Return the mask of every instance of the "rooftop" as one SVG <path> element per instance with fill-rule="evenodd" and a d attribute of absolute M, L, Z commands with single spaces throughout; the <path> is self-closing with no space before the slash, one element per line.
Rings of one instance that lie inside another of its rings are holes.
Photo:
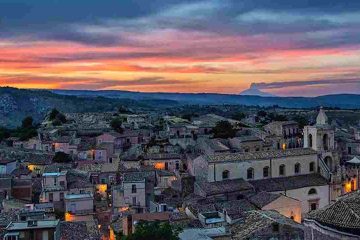
<path fill-rule="evenodd" d="M 82 194 L 66 194 L 65 196 L 65 200 L 71 200 L 86 199 L 86 198 L 93 199 L 93 195 L 90 193 L 86 193 Z"/>
<path fill-rule="evenodd" d="M 257 236 L 262 230 L 273 226 L 274 223 L 276 223 L 298 229 L 300 233 L 303 232 L 305 227 L 284 216 L 275 211 L 269 211 L 257 210 L 255 211 L 251 211 L 247 213 L 243 220 L 238 222 L 230 227 L 230 230 L 232 234 L 232 239 L 251 239 L 251 236 Z"/>
<path fill-rule="evenodd" d="M 137 171 L 135 172 L 127 172 L 123 174 L 123 182 L 136 182 L 145 181 L 146 178 L 150 176 L 154 176 L 154 172 L 152 171 Z"/>
<path fill-rule="evenodd" d="M 15 231 L 29 229 L 54 228 L 58 225 L 60 221 L 58 220 L 35 220 L 36 224 L 29 225 L 27 221 L 15 222 L 11 222 L 6 229 L 9 231 Z"/>
<path fill-rule="evenodd" d="M 201 190 L 205 192 L 207 196 L 210 195 L 215 195 L 225 193 L 241 191 L 253 190 L 253 186 L 249 183 L 246 181 L 242 179 L 236 179 L 232 180 L 227 180 L 216 182 L 206 182 L 198 181 L 194 183 L 199 186 Z"/>
<path fill-rule="evenodd" d="M 305 221 L 313 220 L 321 224 L 344 232 L 349 233 L 355 234 L 360 236 L 360 192 L 358 191 L 344 196 L 334 203 L 326 207 L 309 213 Z"/>
<path fill-rule="evenodd" d="M 282 191 L 301 188 L 315 186 L 322 186 L 327 185 L 329 184 L 327 180 L 320 175 L 318 174 L 308 174 L 306 175 L 301 175 L 286 177 L 275 178 L 250 181 L 250 183 L 254 186 L 256 190 L 260 191 L 273 192 Z"/>
<path fill-rule="evenodd" d="M 42 174 L 43 177 L 53 177 L 66 176 L 67 172 L 68 171 L 63 171 L 59 172 L 47 172 Z"/>
<path fill-rule="evenodd" d="M 279 194 L 270 193 L 262 191 L 255 194 L 248 198 L 250 202 L 256 206 L 261 209 L 262 208 L 270 203 L 274 201 L 280 197 L 282 196 Z"/>
<path fill-rule="evenodd" d="M 279 150 L 271 151 L 267 151 L 240 153 L 217 153 L 213 155 L 205 155 L 205 159 L 209 162 L 211 163 L 216 162 L 230 162 L 254 160 L 261 160 L 277 158 L 292 157 L 296 156 L 311 155 L 317 155 L 316 151 L 313 150 L 309 148 L 294 148 L 296 149 Z"/>

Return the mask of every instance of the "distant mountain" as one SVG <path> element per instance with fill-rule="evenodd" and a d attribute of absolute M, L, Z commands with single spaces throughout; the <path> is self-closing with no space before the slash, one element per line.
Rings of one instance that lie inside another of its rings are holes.
<path fill-rule="evenodd" d="M 29 90 L 10 88 L 0 88 L 0 126 L 15 127 L 19 125 L 24 117 L 31 116 L 37 121 L 41 120 L 50 109 L 56 108 L 63 112 L 101 112 L 113 110 L 120 106 L 124 106 L 139 110 L 144 110 L 174 107 L 182 105 L 219 105 L 226 104 L 252 106 L 262 106 L 266 107 L 276 105 L 289 108 L 312 108 L 320 106 L 329 107 L 335 107 L 347 109 L 360 109 L 360 95 L 349 94 L 329 95 L 317 97 L 270 97 L 206 93 L 193 94 L 189 93 L 151 93 L 120 91 L 88 91 L 66 90 Z"/>
<path fill-rule="evenodd" d="M 138 101 L 131 99 L 112 99 L 99 96 L 84 97 L 70 96 L 56 94 L 46 90 L 30 90 L 10 88 L 0 88 L 0 126 L 12 127 L 16 127 L 20 125 L 23 118 L 27 116 L 32 116 L 37 122 L 41 121 L 46 114 L 53 108 L 57 108 L 60 112 L 100 112 L 116 110 L 117 107 L 122 106 L 139 109 L 142 108 L 148 109 L 154 106 L 162 107 L 173 106 L 177 104 L 177 101 L 167 100 L 160 100 L 154 99 L 147 101 Z"/>
<path fill-rule="evenodd" d="M 347 94 L 327 95 L 316 97 L 284 97 L 274 96 L 270 97 L 241 95 L 227 94 L 205 93 L 149 93 L 141 92 L 119 91 L 114 90 L 88 91 L 84 90 L 80 91 L 74 90 L 52 90 L 53 93 L 64 95 L 84 97 L 97 97 L 99 96 L 107 98 L 129 99 L 146 101 L 153 100 L 170 100 L 178 102 L 180 104 L 218 105 L 221 104 L 234 104 L 250 106 L 264 106 L 264 107 L 276 105 L 289 108 L 311 108 L 320 106 L 329 107 L 335 107 L 347 109 L 360 109 L 360 95 L 352 94 Z"/>
<path fill-rule="evenodd" d="M 254 83 L 252 83 L 249 89 L 247 89 L 241 92 L 239 95 L 255 96 L 270 97 L 275 97 L 275 95 L 265 92 L 264 92 L 259 89 L 258 88 L 256 84 Z"/>

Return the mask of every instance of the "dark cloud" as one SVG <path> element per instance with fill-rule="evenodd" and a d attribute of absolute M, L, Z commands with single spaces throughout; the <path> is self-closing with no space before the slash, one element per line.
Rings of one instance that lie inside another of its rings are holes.
<path fill-rule="evenodd" d="M 152 1 L 142 0 L 109 0 L 105 1 L 89 0 L 70 1 L 40 0 L 30 2 L 26 0 L 17 0 L 15 4 L 8 0 L 0 0 L 0 37 L 4 38 L 18 36 L 26 36 L 31 39 L 71 41 L 94 45 L 107 46 L 142 44 L 129 41 L 124 35 L 131 33 L 146 34 L 150 31 L 165 29 L 174 29 L 186 31 L 196 31 L 220 34 L 224 36 L 229 35 L 253 35 L 266 34 L 281 41 L 291 38 L 300 48 L 325 47 L 335 47 L 360 43 L 359 25 L 360 1 L 319 0 L 315 1 L 294 0 L 290 1 L 286 0 L 269 1 L 265 0 L 229 0 L 177 1 L 159 0 Z M 105 30 L 98 32 L 86 31 L 89 27 L 99 28 Z M 332 35 L 322 36 L 322 31 L 334 31 Z M 74 24 L 77 28 L 73 28 Z"/>
<path fill-rule="evenodd" d="M 358 79 L 341 79 L 327 80 L 323 79 L 319 80 L 301 81 L 286 81 L 282 82 L 262 83 L 253 83 L 250 85 L 254 88 L 261 89 L 276 89 L 294 87 L 314 86 L 315 85 L 336 85 L 355 84 L 359 84 L 359 88 L 360 86 L 360 78 L 356 78 Z"/>

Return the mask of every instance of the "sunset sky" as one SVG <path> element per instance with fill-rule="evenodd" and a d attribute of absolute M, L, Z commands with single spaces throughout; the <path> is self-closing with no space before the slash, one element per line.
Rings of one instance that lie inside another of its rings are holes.
<path fill-rule="evenodd" d="M 360 0 L 211 0 L 207 1 L 173 0 L 0 0 L 0 86 L 10 86 L 23 88 L 76 89 L 107 90 L 112 89 L 153 92 L 204 92 L 239 93 L 255 82 L 261 90 L 282 96 L 311 96 L 338 93 L 360 93 Z"/>

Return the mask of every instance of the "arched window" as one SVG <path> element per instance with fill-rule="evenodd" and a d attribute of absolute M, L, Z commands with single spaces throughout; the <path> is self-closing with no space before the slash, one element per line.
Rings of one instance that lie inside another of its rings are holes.
<path fill-rule="evenodd" d="M 279 175 L 281 176 L 285 176 L 285 165 L 283 164 L 279 166 Z"/>
<path fill-rule="evenodd" d="M 308 195 L 318 194 L 317 193 L 317 192 L 315 188 L 311 188 L 308 193 Z"/>
<path fill-rule="evenodd" d="M 314 172 L 315 170 L 315 162 L 310 162 L 309 165 L 309 172 Z"/>
<path fill-rule="evenodd" d="M 228 179 L 229 177 L 229 172 L 230 171 L 226 170 L 222 172 L 222 179 Z"/>
<path fill-rule="evenodd" d="M 313 146 L 313 141 L 312 134 L 309 134 L 308 137 L 308 144 L 311 149 Z"/>
<path fill-rule="evenodd" d="M 247 179 L 253 179 L 254 177 L 254 169 L 252 168 L 248 168 L 247 171 Z"/>
<path fill-rule="evenodd" d="M 329 146 L 329 139 L 327 134 L 324 134 L 323 137 L 323 146 L 324 150 L 328 150 Z"/>
<path fill-rule="evenodd" d="M 267 166 L 263 168 L 263 176 L 264 178 L 269 177 L 269 167 Z"/>
<path fill-rule="evenodd" d="M 300 163 L 296 163 L 294 168 L 294 172 L 295 174 L 299 174 L 301 171 L 301 167 Z"/>

